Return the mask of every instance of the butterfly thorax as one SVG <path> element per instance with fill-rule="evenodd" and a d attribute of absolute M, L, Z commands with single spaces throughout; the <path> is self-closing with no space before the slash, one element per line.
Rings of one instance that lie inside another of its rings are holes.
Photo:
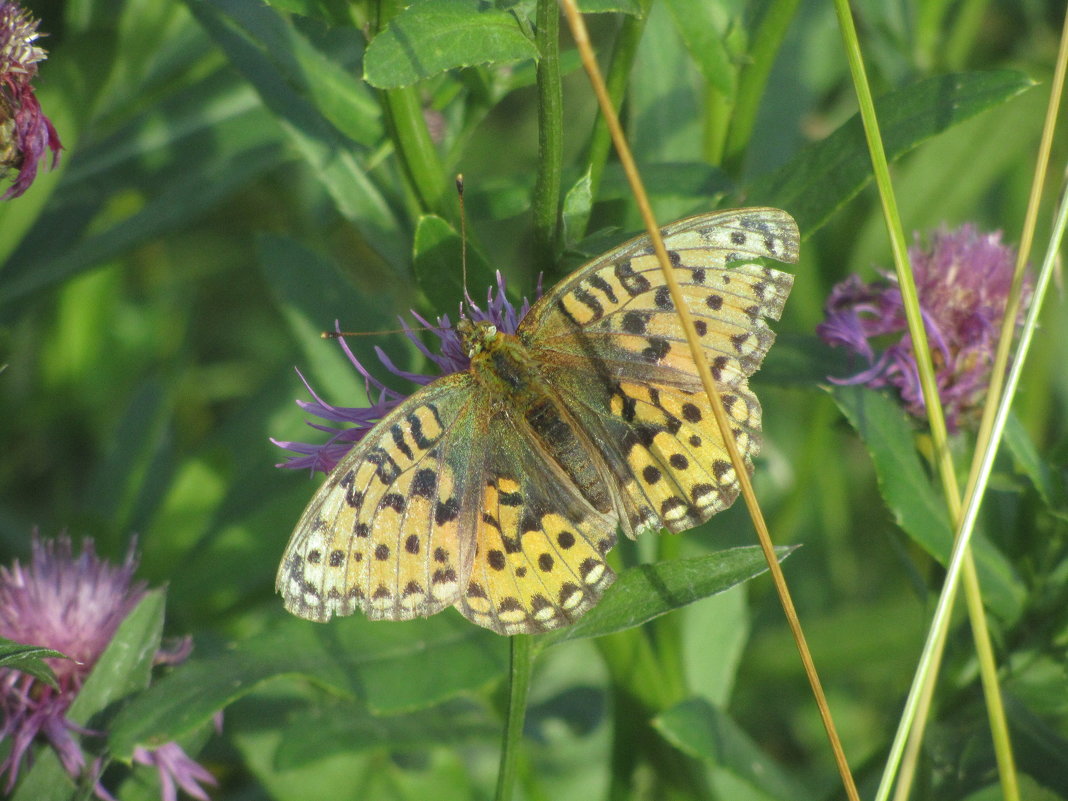
<path fill-rule="evenodd" d="M 494 324 L 482 321 L 478 322 L 462 319 L 457 325 L 457 331 L 460 336 L 464 349 L 471 361 L 470 369 L 477 382 L 494 397 L 505 399 L 519 408 L 525 408 L 538 401 L 538 395 L 545 396 L 548 390 L 538 373 L 535 362 L 524 344 L 514 335 L 501 332 Z"/>
<path fill-rule="evenodd" d="M 501 332 L 490 323 L 461 320 L 456 328 L 471 359 L 470 372 L 488 399 L 497 423 L 525 430 L 542 455 L 552 460 L 579 490 L 592 507 L 605 514 L 612 513 L 613 507 L 611 495 L 598 464 L 595 448 L 566 409 L 562 400 L 539 369 L 538 360 L 516 335 Z"/>

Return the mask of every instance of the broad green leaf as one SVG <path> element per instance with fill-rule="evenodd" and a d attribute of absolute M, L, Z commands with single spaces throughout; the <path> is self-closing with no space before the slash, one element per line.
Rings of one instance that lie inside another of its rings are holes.
<path fill-rule="evenodd" d="M 294 89 L 287 75 L 278 68 L 268 44 L 287 37 L 279 28 L 286 22 L 267 7 L 241 0 L 206 0 L 189 5 L 191 10 L 226 55 L 231 63 L 258 92 L 263 102 L 273 114 L 292 143 L 334 201 L 338 211 L 358 228 L 375 254 L 394 268 L 407 263 L 406 248 L 398 234 L 400 226 L 389 203 L 369 177 L 362 162 L 364 149 L 340 133 L 311 101 Z"/>
<path fill-rule="evenodd" d="M 784 801 L 812 797 L 812 792 L 802 787 L 753 741 L 751 737 L 726 713 L 703 699 L 693 698 L 682 702 L 660 714 L 653 722 L 658 731 L 673 745 L 693 757 L 709 762 L 718 769 L 727 771 L 772 798 Z"/>
<path fill-rule="evenodd" d="M 748 593 L 744 587 L 738 587 L 731 591 L 724 592 L 688 608 L 682 617 L 680 631 L 683 665 L 691 692 L 720 705 L 727 705 L 738 677 L 739 666 L 749 646 L 751 630 Z M 715 643 L 714 649 L 709 647 L 709 643 Z"/>
<path fill-rule="evenodd" d="M 284 769 L 277 766 L 275 756 L 282 734 L 275 728 L 260 726 L 247 726 L 230 735 L 241 756 L 241 765 L 255 776 L 257 786 L 263 787 L 263 797 L 278 801 L 309 801 L 314 798 L 335 801 L 365 801 L 382 797 L 393 801 L 396 795 L 388 794 L 379 796 L 369 791 L 369 784 L 382 776 L 384 767 L 388 772 L 388 765 L 384 765 L 381 753 L 362 751 L 343 751 L 308 764 Z"/>
<path fill-rule="evenodd" d="M 333 265 L 298 241 L 285 237 L 264 234 L 257 243 L 261 267 L 277 304 L 303 354 L 297 366 L 324 399 L 342 406 L 366 405 L 367 397 L 364 382 L 352 366 L 337 342 L 322 340 L 321 332 L 334 330 L 335 322 L 344 330 L 355 330 L 369 334 L 396 327 L 396 320 L 388 315 L 396 294 L 403 298 L 407 293 L 402 282 L 378 275 L 373 290 L 371 281 L 357 285 Z M 386 342 L 388 337 L 357 337 L 349 344 L 358 358 L 366 357 L 368 366 L 379 364 L 370 346 Z"/>
<path fill-rule="evenodd" d="M 1026 801 L 1064 801 L 1065 796 L 1053 790 L 1037 781 L 1029 775 L 1021 773 L 1018 777 L 1020 797 Z M 964 797 L 963 801 L 1002 801 L 1005 797 L 1004 786 L 1000 783 L 992 783 Z M 1059 784 L 1063 787 L 1063 779 Z"/>
<path fill-rule="evenodd" d="M 219 96 L 211 96 L 212 104 L 182 121 L 210 136 L 220 145 L 206 154 L 201 141 L 189 129 L 171 130 L 161 137 L 150 138 L 142 128 L 156 119 L 148 113 L 126 129 L 126 134 L 145 150 L 125 150 L 115 145 L 108 154 L 87 150 L 79 169 L 69 168 L 51 202 L 10 258 L 0 289 L 0 304 L 7 305 L 31 293 L 60 282 L 125 253 L 204 214 L 233 191 L 280 163 L 282 154 L 273 125 L 259 110 L 249 109 L 245 100 L 252 95 L 236 91 L 222 94 L 230 104 L 225 111 L 213 105 Z M 160 174 L 146 171 L 139 160 L 161 157 L 166 152 L 176 152 L 185 168 L 161 181 Z M 142 199 L 128 208 L 115 202 L 134 186 Z M 231 116 L 223 123 L 220 114 Z M 210 87 L 199 85 L 202 93 Z"/>
<path fill-rule="evenodd" d="M 1035 667 L 1041 670 L 1049 669 L 1049 682 L 1045 688 L 1019 686 L 1019 680 L 1010 680 L 1008 687 L 1004 688 L 1006 710 L 1013 736 L 1014 750 L 1017 754 L 1018 768 L 1048 787 L 1057 788 L 1064 798 L 1068 793 L 1068 740 L 1063 729 L 1065 698 L 1064 688 L 1065 684 L 1063 660 L 1058 659 L 1053 665 L 1049 658 L 1040 658 L 1037 665 L 1024 668 L 1024 673 L 1031 673 Z M 1022 698 L 1016 695 L 1017 689 L 1025 691 L 1028 697 Z"/>
<path fill-rule="evenodd" d="M 448 313 L 451 320 L 455 321 L 457 311 L 466 294 L 463 284 L 463 250 L 461 238 L 447 221 L 435 215 L 422 215 L 417 224 L 413 252 L 413 266 L 417 283 L 426 296 L 429 306 L 442 314 Z M 477 250 L 469 246 L 467 250 L 467 290 L 476 304 L 481 304 L 487 288 L 496 286 L 496 280 L 493 270 Z"/>
<path fill-rule="evenodd" d="M 747 193 L 746 202 L 756 205 L 766 204 L 786 209 L 794 216 L 804 236 L 808 236 L 825 223 L 832 213 L 857 194 L 871 180 L 871 163 L 859 114 L 855 116 L 824 140 L 802 150 L 786 165 L 754 182 Z M 987 109 L 1005 102 L 1033 86 L 1034 82 L 1023 73 L 1006 70 L 951 74 L 926 79 L 877 99 L 876 108 L 887 158 L 893 161 L 940 132 Z"/>
<path fill-rule="evenodd" d="M 617 12 L 638 16 L 642 15 L 642 8 L 638 0 L 577 0 L 576 5 L 582 13 L 608 13 Z"/>
<path fill-rule="evenodd" d="M 432 706 L 465 691 L 477 690 L 504 673 L 507 663 L 507 640 L 471 624 L 450 611 L 429 619 L 394 623 L 370 621 L 361 616 L 333 620 L 328 626 L 287 617 L 274 629 L 213 658 L 194 659 L 177 668 L 123 710 L 113 727 L 109 743 L 115 755 L 127 759 L 136 745 L 167 742 L 206 723 L 214 713 L 268 681 L 284 677 L 301 677 L 340 695 L 365 701 L 373 713 L 396 713 Z"/>
<path fill-rule="evenodd" d="M 501 722 L 490 716 L 485 709 L 468 700 L 457 699 L 428 709 L 406 714 L 382 716 L 373 715 L 361 704 L 351 702 L 322 705 L 307 709 L 282 730 L 283 738 L 276 753 L 276 764 L 281 769 L 313 762 L 331 754 L 371 748 L 408 749 L 427 748 L 445 741 L 455 746 L 472 741 L 494 741 L 500 737 Z"/>
<path fill-rule="evenodd" d="M 1051 479 L 1050 468 L 1040 457 L 1034 444 L 1016 415 L 1010 413 L 1007 419 L 1004 434 L 1004 442 L 1012 456 L 1015 467 L 1021 474 L 1027 477 L 1046 505 L 1052 507 L 1058 495 L 1056 485 Z"/>
<path fill-rule="evenodd" d="M 450 69 L 539 58 L 536 46 L 522 31 L 514 16 L 477 0 L 422 0 L 413 4 L 391 19 L 388 26 L 375 37 L 367 48 L 364 63 L 364 77 L 371 85 L 381 89 L 391 89 L 407 86 Z"/>
<path fill-rule="evenodd" d="M 722 32 L 727 21 L 725 12 L 720 3 L 710 3 L 705 0 L 669 0 L 666 4 L 674 20 L 677 32 L 706 81 L 727 97 L 733 96 L 734 91 L 735 71 Z"/>
<path fill-rule="evenodd" d="M 555 630 L 539 637 L 538 643 L 546 645 L 577 639 L 600 636 L 635 627 L 666 613 L 722 591 L 761 574 L 768 569 L 762 551 L 758 546 L 743 546 L 701 556 L 636 566 L 622 572 L 597 605 L 571 626 Z M 776 551 L 781 561 L 794 549 L 780 546 Z"/>
<path fill-rule="evenodd" d="M 682 198 L 701 210 L 710 210 L 715 207 L 716 199 L 732 189 L 732 185 L 726 175 L 719 168 L 698 162 L 661 162 L 642 165 L 641 169 L 643 181 L 650 196 L 656 198 Z M 622 169 L 614 162 L 606 167 L 597 201 L 625 198 L 630 198 L 632 194 Z M 661 222 L 669 222 L 664 217 Z"/>
<path fill-rule="evenodd" d="M 108 716 L 112 713 L 111 705 L 123 700 L 148 686 L 155 657 L 160 648 L 164 617 L 166 596 L 163 590 L 151 590 L 120 625 L 116 633 L 96 664 L 68 711 L 68 718 L 76 723 L 92 727 L 102 713 Z"/>
<path fill-rule="evenodd" d="M 351 24 L 351 9 L 347 0 L 266 0 L 267 4 L 277 9 L 307 17 L 318 18 L 337 25 Z"/>
<path fill-rule="evenodd" d="M 0 637 L 0 667 L 8 668 L 24 672 L 45 683 L 55 688 L 58 687 L 53 669 L 43 659 L 48 658 L 69 659 L 65 655 L 57 651 L 42 647 L 17 643 Z"/>
<path fill-rule="evenodd" d="M 584 231 L 592 208 L 591 173 L 588 168 L 566 193 L 562 207 L 561 219 L 562 227 L 562 237 L 566 247 L 570 247 L 576 240 L 572 232 L 576 231 L 580 232 Z"/>
<path fill-rule="evenodd" d="M 121 624 L 68 710 L 67 717 L 73 723 L 88 728 L 107 729 L 101 718 L 109 714 L 111 705 L 147 686 L 153 659 L 159 648 L 163 622 L 165 594 L 157 589 L 148 593 Z M 12 801 L 62 801 L 74 796 L 75 786 L 50 747 L 44 746 L 33 767 L 20 782 Z"/>
<path fill-rule="evenodd" d="M 266 53 L 272 64 L 284 80 L 317 109 L 319 113 L 343 134 L 361 145 L 371 148 L 380 144 L 383 134 L 381 106 L 359 74 L 365 43 L 364 33 L 350 24 L 326 29 L 322 26 L 305 25 L 301 29 L 269 15 L 253 12 L 246 16 L 238 14 L 242 9 L 229 5 L 229 9 Z"/>
<path fill-rule="evenodd" d="M 834 386 L 830 391 L 840 409 L 861 437 L 874 464 L 882 496 L 899 526 L 941 564 L 947 564 L 954 537 L 944 501 L 935 489 L 916 452 L 913 430 L 901 407 L 884 394 L 859 386 Z M 1021 612 L 1025 592 L 1010 563 L 989 541 L 977 535 L 972 544 L 985 601 L 1005 620 L 1015 620 Z"/>
<path fill-rule="evenodd" d="M 686 50 L 680 46 L 674 22 L 666 6 L 660 2 L 651 6 L 628 84 L 628 134 L 634 155 L 642 166 L 643 177 L 646 164 L 673 161 L 699 163 L 702 159 L 702 110 L 704 99 L 698 89 L 700 83 Z M 668 220 L 681 215 L 669 204 L 658 204 L 658 214 Z"/>

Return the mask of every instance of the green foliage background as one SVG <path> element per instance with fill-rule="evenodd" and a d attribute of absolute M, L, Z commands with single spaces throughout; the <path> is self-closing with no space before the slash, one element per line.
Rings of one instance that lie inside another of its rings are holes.
<path fill-rule="evenodd" d="M 428 621 L 394 624 L 347 618 L 322 627 L 288 617 L 272 589 L 279 556 L 318 479 L 272 467 L 283 455 L 267 438 L 316 440 L 292 400 L 307 397 L 294 366 L 328 402 L 359 406 L 365 390 L 337 347 L 317 337 L 334 324 L 370 332 L 394 329 L 406 310 L 455 316 L 460 291 L 454 173 L 465 174 L 472 295 L 499 269 L 518 298 L 638 230 L 638 217 L 613 159 L 586 184 L 597 116 L 567 32 L 560 35 L 563 111 L 550 119 L 561 142 L 559 178 L 539 145 L 534 2 L 433 0 L 412 5 L 331 0 L 52 1 L 36 5 L 50 54 L 38 78 L 39 96 L 66 144 L 61 167 L 0 213 L 0 443 L 0 557 L 26 559 L 31 531 L 89 536 L 117 560 L 133 533 L 140 537 L 141 577 L 166 590 L 166 634 L 193 634 L 195 657 L 142 695 L 146 666 L 114 661 L 115 690 L 87 700 L 84 719 L 107 725 L 110 783 L 124 800 L 159 796 L 152 776 L 122 767 L 136 743 L 178 738 L 220 777 L 217 799 L 478 799 L 492 797 L 502 720 L 508 643 L 448 611 Z M 777 343 L 755 383 L 765 409 L 766 444 L 754 479 L 776 543 L 803 545 L 783 563 L 863 795 L 877 779 L 936 596 L 949 537 L 941 499 L 913 446 L 917 429 L 886 399 L 867 392 L 827 392 L 825 378 L 851 369 L 813 335 L 829 288 L 853 271 L 867 278 L 891 262 L 832 6 L 828 3 L 722 0 L 584 2 L 603 67 L 615 47 L 631 68 L 618 73 L 628 134 L 662 221 L 723 206 L 777 204 L 797 217 L 805 243 Z M 542 650 L 535 668 L 519 787 L 522 798 L 835 798 L 842 794 L 794 648 L 766 576 L 715 594 L 756 572 L 747 552 L 711 553 L 755 541 L 740 505 L 686 535 L 619 546 L 618 564 L 653 563 L 698 602 L 642 626 L 653 606 Z M 906 229 L 924 231 L 968 221 L 1018 239 L 1054 61 L 1063 2 L 893 2 L 854 3 Z M 1068 798 L 1068 719 L 1065 488 L 1068 325 L 1060 296 L 1050 298 L 981 524 L 979 560 L 1018 757 L 1029 798 Z M 966 622 L 954 629 L 914 798 L 983 798 L 997 781 Z M 426 367 L 399 335 L 351 342 L 368 365 L 379 343 L 400 366 Z M 160 595 L 152 595 L 121 635 L 144 644 L 159 639 Z M 21 797 L 70 797 L 44 756 Z M 566 206 L 557 234 L 538 217 L 536 184 Z M 638 608 L 651 596 L 637 570 L 626 587 Z M 1064 131 L 1054 144 L 1054 166 L 1068 158 Z M 225 727 L 214 735 L 209 719 L 225 706 Z M 958 462 L 966 465 L 971 440 L 960 436 Z"/>

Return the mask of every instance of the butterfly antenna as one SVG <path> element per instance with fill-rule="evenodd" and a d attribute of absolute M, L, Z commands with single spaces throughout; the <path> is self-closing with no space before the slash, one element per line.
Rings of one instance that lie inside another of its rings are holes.
<path fill-rule="evenodd" d="M 458 196 L 461 232 L 461 257 L 462 279 L 464 295 L 464 299 L 470 307 L 474 305 L 468 292 L 466 255 L 467 251 L 466 222 L 466 217 L 464 201 L 464 179 L 462 173 L 458 173 L 455 179 L 455 183 Z M 461 305 L 461 315 L 462 313 L 462 303 Z"/>
<path fill-rule="evenodd" d="M 339 339 L 345 337 L 377 336 L 397 334 L 407 334 L 414 331 L 425 331 L 440 332 L 444 330 L 441 326 L 427 325 L 422 325 L 405 328 L 392 329 L 369 331 L 343 331 L 339 330 L 331 331 L 322 331 L 320 335 L 322 339 Z"/>

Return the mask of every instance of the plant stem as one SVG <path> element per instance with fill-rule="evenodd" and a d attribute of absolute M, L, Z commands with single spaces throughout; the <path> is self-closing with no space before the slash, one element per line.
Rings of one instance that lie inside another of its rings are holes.
<path fill-rule="evenodd" d="M 908 260 L 907 246 L 890 179 L 887 161 L 848 0 L 835 0 L 836 11 L 851 72 L 888 232 L 904 309 L 915 356 L 934 448 L 934 458 L 952 521 L 956 527 L 962 519 L 961 497 L 948 444 L 948 436 L 913 275 Z M 970 551 L 962 552 L 969 615 L 977 650 L 1003 790 L 1008 800 L 1018 799 L 1015 768 L 1008 742 L 1007 729 L 977 576 Z M 903 751 L 907 734 L 914 720 L 920 696 L 916 685 L 932 678 L 934 632 L 943 622 L 935 618 L 927 644 L 888 759 L 876 798 L 881 801 L 888 797 Z M 940 602 L 941 613 L 947 616 L 956 589 L 947 576 Z"/>
<path fill-rule="evenodd" d="M 612 136 L 612 140 L 648 233 L 700 378 L 736 476 L 741 494 L 751 518 L 819 711 L 848 799 L 860 800 L 818 675 L 774 548 L 766 522 L 735 439 L 714 378 L 701 349 L 690 310 L 671 264 L 636 164 L 592 52 L 585 23 L 573 0 L 560 0 L 585 68 Z"/>
<path fill-rule="evenodd" d="M 645 12 L 639 16 L 624 15 L 614 46 L 606 78 L 607 91 L 614 108 L 619 109 L 623 101 L 629 76 L 646 23 L 649 1 L 644 0 Z M 587 161 L 590 172 L 590 186 L 591 196 L 595 202 L 612 145 L 611 135 L 603 116 L 598 115 L 595 120 L 588 148 Z M 574 239 L 581 239 L 589 219 L 580 223 L 576 221 L 572 227 Z"/>
<path fill-rule="evenodd" d="M 417 88 L 409 87 L 381 91 L 383 107 L 392 130 L 392 137 L 401 166 L 412 191 L 418 200 L 421 211 L 446 216 L 449 183 L 445 177 L 444 168 L 429 132 Z M 376 27 L 380 31 L 406 4 L 397 0 L 379 0 Z"/>
<path fill-rule="evenodd" d="M 773 64 L 790 23 L 796 14 L 800 0 L 772 0 L 752 36 L 752 48 L 749 54 L 749 62 L 740 70 L 729 128 L 724 145 L 723 160 L 724 168 L 733 174 L 741 168 L 747 146 L 751 140 L 759 108 Z"/>
<path fill-rule="evenodd" d="M 517 634 L 510 637 L 511 659 L 507 717 L 501 754 L 495 797 L 495 801 L 508 801 L 512 798 L 518 766 L 527 701 L 534 656 L 531 635 Z"/>
<path fill-rule="evenodd" d="M 964 513 L 957 534 L 958 541 L 947 570 L 946 586 L 952 588 L 956 582 L 954 569 L 960 558 L 957 552 L 971 536 L 978 507 L 988 480 L 993 456 L 996 452 L 1019 374 L 1036 321 L 1044 290 L 1045 271 L 1040 277 L 1027 318 L 1021 331 L 1020 341 L 1011 370 L 1006 372 L 1022 299 L 1022 291 L 1052 146 L 1053 136 L 1068 68 L 1068 14 L 1066 12 L 1042 137 L 1037 154 L 1031 190 L 1012 283 L 1010 287 L 993 365 L 987 401 L 984 406 L 965 492 Z M 919 723 L 913 731 L 908 746 L 910 759 L 918 752 L 935 679 L 948 624 L 943 624 L 940 632 L 931 632 L 932 668 L 919 692 Z M 1011 749 L 1006 728 L 994 727 L 994 735 L 999 761 L 1007 753 L 1011 759 Z M 911 767 L 907 762 L 900 781 L 906 793 L 911 779 Z M 1063 205 L 1059 230 L 1054 231 L 1054 243 L 1063 234 Z M 1050 249 L 1055 253 L 1060 244 L 1051 244 Z M 903 799 L 904 795 L 899 787 L 898 797 Z"/>

